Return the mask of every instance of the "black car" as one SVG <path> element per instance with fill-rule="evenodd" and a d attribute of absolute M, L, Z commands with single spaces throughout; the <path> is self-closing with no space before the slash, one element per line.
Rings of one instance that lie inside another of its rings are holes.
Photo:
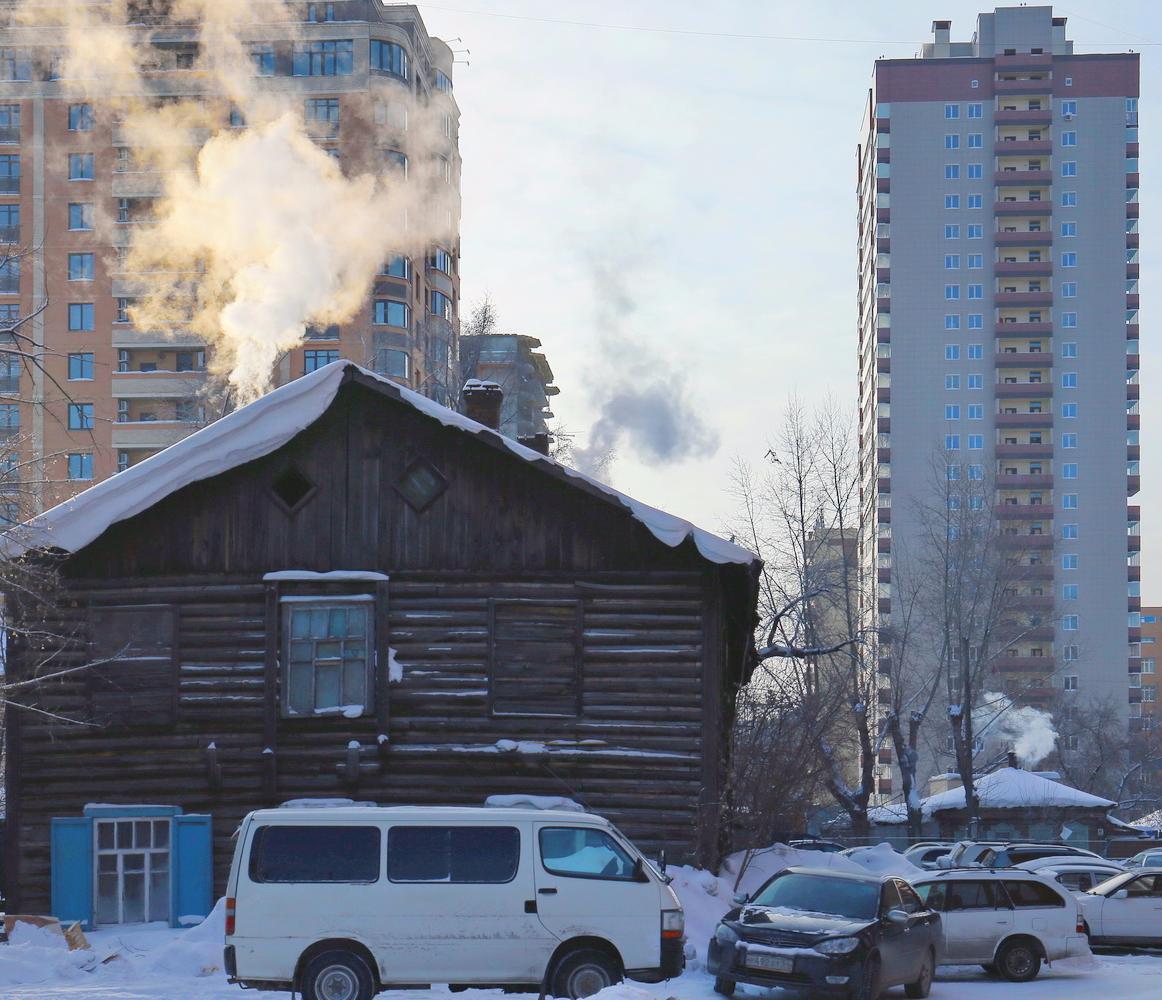
<path fill-rule="evenodd" d="M 890 876 L 863 875 L 796 867 L 777 873 L 748 899 L 738 898 L 740 906 L 725 915 L 709 944 L 706 965 L 715 978 L 715 991 L 730 997 L 738 983 L 805 990 L 814 995 L 873 1000 L 885 989 L 904 983 L 908 997 L 920 998 L 928 996 L 941 942 L 940 919 L 904 880 Z"/>

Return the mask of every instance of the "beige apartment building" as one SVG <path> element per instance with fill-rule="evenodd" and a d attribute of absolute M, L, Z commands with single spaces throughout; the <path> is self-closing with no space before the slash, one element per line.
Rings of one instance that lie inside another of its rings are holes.
<path fill-rule="evenodd" d="M 0 353 L 0 436 L 8 495 L 0 498 L 0 516 L 11 520 L 71 495 L 178 441 L 221 413 L 221 398 L 208 391 L 207 344 L 188 332 L 138 330 L 129 317 L 143 277 L 130 272 L 128 248 L 137 229 L 150 225 L 154 205 L 165 189 L 165 177 L 137 163 L 133 136 L 122 126 L 115 97 L 78 99 L 75 87 L 60 78 L 60 34 L 45 28 L 0 28 L 0 236 L 6 252 L 0 268 L 0 333 L 14 349 L 43 354 L 43 369 L 12 353 Z M 442 214 L 444 242 L 386 258 L 361 310 L 348 323 L 308 329 L 305 343 L 278 359 L 274 381 L 279 385 L 338 358 L 352 359 L 441 401 L 454 399 L 458 388 L 459 277 L 459 114 L 452 90 L 453 53 L 443 41 L 429 36 L 417 7 L 370 0 L 338 0 L 332 3 L 287 3 L 294 23 L 257 25 L 246 37 L 256 85 L 300 103 L 308 134 L 352 173 L 380 170 L 404 184 L 434 185 L 416 201 Z M 148 99 L 197 99 L 228 128 L 246 128 L 244 117 L 195 70 L 199 44 L 197 26 L 167 23 L 154 5 L 129 30 L 153 50 L 145 77 Z M 189 130 L 190 156 L 216 130 Z"/>

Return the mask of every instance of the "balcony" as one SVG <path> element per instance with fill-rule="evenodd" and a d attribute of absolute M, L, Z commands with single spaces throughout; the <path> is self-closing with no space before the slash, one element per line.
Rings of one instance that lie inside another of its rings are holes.
<path fill-rule="evenodd" d="M 1053 364 L 1053 355 L 1049 352 L 1002 352 L 995 353 L 995 366 L 999 368 L 1009 368 L 1048 367 Z"/>
<path fill-rule="evenodd" d="M 1051 291 L 1040 291 L 996 292 L 994 297 L 995 305 L 1000 306 L 1047 306 L 1052 304 L 1053 298 Z"/>
<path fill-rule="evenodd" d="M 1003 503 L 995 505 L 995 513 L 998 518 L 1006 520 L 1032 520 L 1053 519 L 1054 509 L 1052 505 L 1040 504 L 1011 504 Z"/>
<path fill-rule="evenodd" d="M 1044 398 L 1052 396 L 1053 392 L 1052 383 L 1046 381 L 1042 382 L 1033 382 L 1024 381 L 1013 383 L 998 383 L 994 386 L 996 398 Z"/>
<path fill-rule="evenodd" d="M 998 72 L 1001 71 L 1013 73 L 1025 70 L 1030 71 L 1038 71 L 1047 69 L 1052 66 L 1052 55 L 1048 53 L 1033 53 L 998 54 L 994 58 L 994 64 Z M 1050 83 L 1048 80 L 1034 82 Z"/>
<path fill-rule="evenodd" d="M 995 325 L 995 333 L 1001 336 L 1020 337 L 1030 335 L 1047 335 L 1052 333 L 1052 324 L 1048 322 L 999 321 Z"/>
<path fill-rule="evenodd" d="M 1048 97 L 1052 92 L 1053 86 L 1051 80 L 1045 79 L 1037 80 L 996 80 L 993 85 L 994 94 L 1028 95 Z"/>
<path fill-rule="evenodd" d="M 1037 686 L 1031 686 L 1014 693 L 1019 701 L 1042 705 L 1049 703 L 1056 699 L 1059 693 L 1057 689 L 1051 687 Z"/>
<path fill-rule="evenodd" d="M 1030 549 L 1043 550 L 1053 548 L 1054 540 L 1052 535 L 1024 533 L 1020 534 L 1002 534 L 998 536 L 999 545 L 1003 548 L 1011 550 L 1023 550 Z M 1030 566 L 1022 568 L 1023 574 L 1029 579 L 1051 579 L 1053 575 L 1053 566 Z M 1027 575 L 1024 570 L 1030 571 Z"/>
<path fill-rule="evenodd" d="M 996 487 L 1001 490 L 1036 488 L 1049 489 L 1053 487 L 1053 474 L 1006 474 L 1002 473 L 996 477 Z"/>
<path fill-rule="evenodd" d="M 1006 598 L 1006 607 L 1016 610 L 1033 611 L 1052 611 L 1054 606 L 1054 599 L 1052 595 L 1017 594 Z"/>
<path fill-rule="evenodd" d="M 201 389 L 205 381 L 206 375 L 205 371 L 189 371 L 180 373 L 168 372 L 136 372 L 116 373 L 112 375 L 112 396 L 116 398 L 161 399 L 173 398 L 184 399 L 196 395 Z"/>
<path fill-rule="evenodd" d="M 1052 112 L 1047 109 L 1039 110 L 1023 109 L 1021 110 L 999 110 L 994 113 L 994 124 L 999 125 L 1051 125 Z"/>
<path fill-rule="evenodd" d="M 994 183 L 998 186 L 1005 187 L 1016 186 L 1027 187 L 1048 184 L 1052 183 L 1052 172 L 1045 170 L 1003 170 L 994 173 Z"/>
<path fill-rule="evenodd" d="M 995 446 L 995 457 L 999 459 L 1009 458 L 1022 459 L 1045 459 L 1053 457 L 1053 445 L 1049 443 L 1040 443 L 1038 444 L 999 444 Z"/>
<path fill-rule="evenodd" d="M 1012 262 L 998 261 L 994 267 L 994 273 L 999 277 L 1004 276 L 1024 277 L 1052 276 L 1052 261 L 1036 261 Z"/>
<path fill-rule="evenodd" d="M 1011 232 L 999 231 L 994 233 L 995 244 L 999 246 L 1049 246 L 1052 242 L 1052 232 L 1048 230 L 1036 231 Z"/>
<path fill-rule="evenodd" d="M 112 424 L 112 448 L 117 449 L 163 449 L 183 439 L 200 428 L 196 423 L 172 421 L 153 421 L 151 422 L 124 422 Z"/>
<path fill-rule="evenodd" d="M 1048 200 L 1040 200 L 1018 201 L 1003 200 L 994 202 L 994 215 L 1017 215 L 1048 216 L 1052 214 L 1052 202 Z"/>
<path fill-rule="evenodd" d="M 994 145 L 994 152 L 998 155 L 1049 155 L 1052 151 L 1052 142 L 1046 138 L 1038 140 L 1004 140 L 996 141 Z"/>
<path fill-rule="evenodd" d="M 1044 428 L 1053 426 L 1053 414 L 1048 411 L 1038 413 L 1018 413 L 1014 414 L 996 413 L 995 425 L 999 428 L 1022 428 L 1027 427 Z M 998 446 L 998 457 L 1000 457 L 1000 447 L 1024 447 L 1051 448 L 1051 445 L 1037 445 L 1035 446 Z"/>
<path fill-rule="evenodd" d="M 1127 475 L 1127 495 L 1132 496 L 1136 495 L 1140 491 L 1141 483 L 1141 479 L 1140 475 Z"/>
<path fill-rule="evenodd" d="M 992 660 L 997 672 L 1036 672 L 1042 674 L 1052 672 L 1055 668 L 1055 658 L 1051 656 L 1007 655 L 1001 655 Z"/>

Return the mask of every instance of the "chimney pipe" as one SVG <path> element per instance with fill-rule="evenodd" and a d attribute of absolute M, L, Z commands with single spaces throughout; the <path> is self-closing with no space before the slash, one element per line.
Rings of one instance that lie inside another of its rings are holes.
<path fill-rule="evenodd" d="M 1009 750 L 1007 753 L 1007 766 L 1016 769 L 1020 769 L 1020 765 L 1018 761 L 1017 755 L 1014 750 Z"/>
<path fill-rule="evenodd" d="M 462 388 L 462 396 L 465 414 L 470 418 L 494 430 L 499 431 L 503 393 L 499 385 L 494 382 L 469 379 Z"/>

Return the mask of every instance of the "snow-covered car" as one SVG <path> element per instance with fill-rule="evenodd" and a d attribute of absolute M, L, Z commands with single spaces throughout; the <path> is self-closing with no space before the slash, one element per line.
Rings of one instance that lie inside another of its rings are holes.
<path fill-rule="evenodd" d="M 1128 868 L 1145 868 L 1162 867 L 1162 848 L 1155 848 L 1155 849 L 1143 851 L 1126 860 L 1123 864 Z"/>
<path fill-rule="evenodd" d="M 1137 869 L 1116 876 L 1097 886 L 1079 898 L 1083 922 L 1092 944 L 1104 944 L 1162 946 L 1162 867 L 1143 870 Z"/>
<path fill-rule="evenodd" d="M 938 958 L 941 918 L 927 907 L 907 882 L 891 875 L 853 874 L 834 870 L 791 867 L 774 875 L 752 897 L 736 897 L 739 906 L 725 915 L 708 944 L 707 969 L 715 976 L 714 991 L 730 997 L 739 983 L 806 990 L 813 996 L 873 1000 L 889 987 L 904 984 L 908 998 L 927 997 Z"/>
<path fill-rule="evenodd" d="M 1003 842 L 997 841 L 961 841 L 954 844 L 948 854 L 937 859 L 937 868 L 946 869 L 971 866 L 980 863 L 979 858 L 992 848 L 1003 846 Z"/>
<path fill-rule="evenodd" d="M 908 848 L 904 853 L 904 857 L 909 863 L 926 870 L 931 870 L 939 867 L 939 859 L 948 856 L 955 845 L 947 842 L 941 843 L 925 843 L 921 842 Z"/>
<path fill-rule="evenodd" d="M 1067 857 L 1047 857 L 1021 863 L 1014 867 L 1024 870 L 1034 871 L 1059 883 L 1075 893 L 1083 893 L 1112 877 L 1125 871 L 1124 867 L 1112 861 Z"/>
<path fill-rule="evenodd" d="M 798 850 L 825 853 L 839 853 L 844 851 L 843 845 L 836 842 L 813 838 L 788 840 L 788 846 Z"/>
<path fill-rule="evenodd" d="M 1014 983 L 1035 979 L 1042 962 L 1087 955 L 1089 951 L 1076 900 L 1069 891 L 1032 872 L 1013 869 L 1002 871 L 979 869 L 935 872 L 914 880 L 913 886 L 926 905 L 941 914 L 942 946 L 939 953 L 941 965 L 978 964 Z"/>

